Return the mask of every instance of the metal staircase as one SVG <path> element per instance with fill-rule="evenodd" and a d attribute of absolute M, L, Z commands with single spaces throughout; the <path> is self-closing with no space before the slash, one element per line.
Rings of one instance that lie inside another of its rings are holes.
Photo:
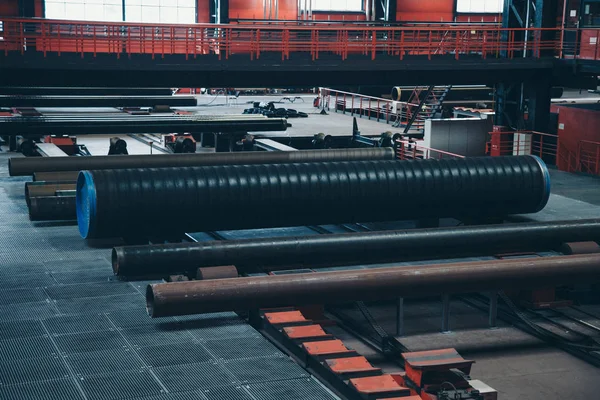
<path fill-rule="evenodd" d="M 425 121 L 434 117 L 441 112 L 442 105 L 451 89 L 453 85 L 441 86 L 429 85 L 431 86 L 419 86 L 414 89 L 408 102 L 399 110 L 399 114 L 394 125 L 396 127 L 404 128 L 403 134 L 413 136 L 424 135 Z"/>

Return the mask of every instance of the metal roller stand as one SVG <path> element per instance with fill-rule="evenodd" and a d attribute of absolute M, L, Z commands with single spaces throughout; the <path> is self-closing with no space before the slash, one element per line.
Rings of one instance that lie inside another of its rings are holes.
<path fill-rule="evenodd" d="M 338 265 L 368 264 L 406 260 L 444 258 L 486 255 L 497 253 L 526 252 L 550 250 L 560 246 L 564 241 L 600 239 L 600 219 L 589 220 L 469 226 L 447 228 L 423 229 L 269 238 L 130 246 L 113 248 L 112 263 L 115 274 L 122 276 L 166 275 L 194 270 L 199 266 L 209 268 L 214 265 L 236 265 L 240 271 L 251 271 L 258 266 L 267 270 L 328 267 Z"/>
<path fill-rule="evenodd" d="M 404 267 L 283 275 L 216 280 L 153 284 L 147 287 L 146 296 L 148 313 L 153 317 L 159 317 L 228 311 L 319 304 L 331 304 L 352 301 L 389 299 L 399 297 L 416 297 L 440 294 L 465 293 L 475 291 L 498 290 L 508 287 L 512 289 L 600 281 L 600 255 L 583 255 L 579 256 L 546 257 L 529 259 L 518 259 Z"/>

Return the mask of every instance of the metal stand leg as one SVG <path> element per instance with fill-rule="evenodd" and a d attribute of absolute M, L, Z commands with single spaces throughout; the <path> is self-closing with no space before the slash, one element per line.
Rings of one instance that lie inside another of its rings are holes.
<path fill-rule="evenodd" d="M 403 336 L 404 334 L 404 298 L 401 297 L 397 299 L 397 324 L 396 335 L 399 336 Z"/>
<path fill-rule="evenodd" d="M 450 302 L 450 296 L 448 295 L 443 295 L 442 298 L 442 333 L 449 333 L 450 331 L 449 324 Z"/>
<path fill-rule="evenodd" d="M 498 297 L 497 292 L 491 292 L 489 295 L 490 299 L 489 314 L 489 327 L 492 329 L 497 328 L 497 315 Z"/>

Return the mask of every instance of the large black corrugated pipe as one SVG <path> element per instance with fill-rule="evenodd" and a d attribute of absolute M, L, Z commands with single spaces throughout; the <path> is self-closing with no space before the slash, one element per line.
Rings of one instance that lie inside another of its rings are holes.
<path fill-rule="evenodd" d="M 81 171 L 77 183 L 77 214 L 80 233 L 85 238 L 159 236 L 189 232 L 236 229 L 409 219 L 430 217 L 503 216 L 508 214 L 537 212 L 544 207 L 549 197 L 550 183 L 548 170 L 539 158 L 530 156 L 407 161 L 374 161 L 257 165 L 237 165 L 168 169 L 144 169 Z"/>
<path fill-rule="evenodd" d="M 413 297 L 498 290 L 507 288 L 514 289 L 535 288 L 577 283 L 594 283 L 600 281 L 600 254 L 485 261 L 433 265 L 403 266 L 384 268 L 278 275 L 169 283 L 152 284 L 147 286 L 146 295 L 147 309 L 150 316 L 157 317 L 209 313 L 214 312 L 322 304 L 333 304 L 351 301 L 388 299 L 402 297 Z"/>
<path fill-rule="evenodd" d="M 340 265 L 367 264 L 422 259 L 433 259 L 517 252 L 550 250 L 559 248 L 563 242 L 600 240 L 600 218 L 591 220 L 508 224 L 428 229 L 420 229 L 290 237 L 264 238 L 221 241 L 116 247 L 112 253 L 113 270 L 116 275 L 127 277 L 141 277 L 151 275 L 170 275 L 193 271 L 198 268 L 233 264 L 241 271 L 250 271 L 258 267 L 273 270 L 296 268 L 316 268 Z"/>
<path fill-rule="evenodd" d="M 109 169 L 186 167 L 235 164 L 261 164 L 294 163 L 333 161 L 390 160 L 395 158 L 394 150 L 390 148 L 377 148 L 373 149 L 344 149 L 322 150 L 310 150 L 290 152 L 250 152 L 183 154 L 146 155 L 75 157 L 61 157 L 9 158 L 9 172 L 11 176 L 24 176 L 42 172 L 75 171 Z"/>

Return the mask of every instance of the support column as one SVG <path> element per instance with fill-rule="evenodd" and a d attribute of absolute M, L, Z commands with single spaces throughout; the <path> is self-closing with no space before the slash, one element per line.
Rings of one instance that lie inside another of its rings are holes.
<path fill-rule="evenodd" d="M 528 102 L 528 116 L 527 125 L 528 129 L 540 132 L 548 132 L 548 124 L 550 116 L 551 98 L 551 76 L 544 77 L 540 77 L 534 81 L 528 83 L 526 91 L 529 99 Z"/>

